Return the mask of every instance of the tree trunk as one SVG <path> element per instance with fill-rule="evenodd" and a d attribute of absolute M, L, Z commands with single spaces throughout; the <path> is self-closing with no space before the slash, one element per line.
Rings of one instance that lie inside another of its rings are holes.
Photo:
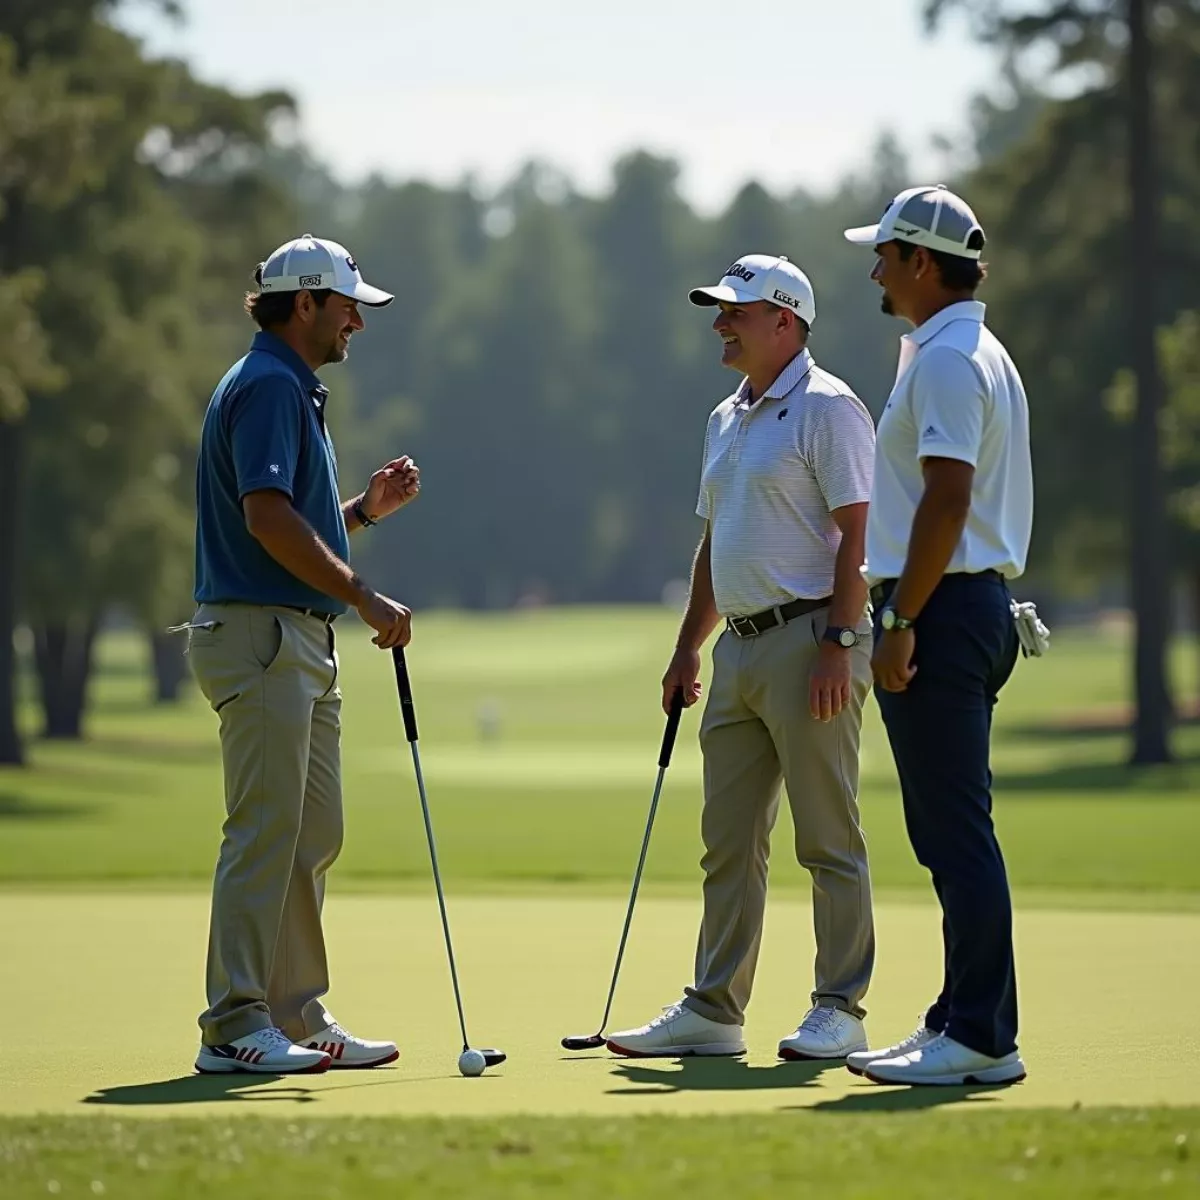
<path fill-rule="evenodd" d="M 1159 424 L 1163 393 L 1156 344 L 1157 211 L 1151 53 L 1146 0 L 1128 0 L 1128 132 L 1130 208 L 1129 240 L 1129 324 L 1137 386 L 1137 402 L 1131 455 L 1130 572 L 1135 625 L 1135 713 L 1132 763 L 1149 764 L 1171 761 L 1168 737 L 1170 705 L 1165 657 L 1169 630 L 1169 593 L 1167 535 Z"/>
<path fill-rule="evenodd" d="M 179 698 L 180 688 L 187 676 L 187 665 L 185 652 L 186 640 L 183 635 L 155 632 L 150 635 L 151 651 L 155 683 L 155 701 L 160 704 L 176 702 Z"/>
<path fill-rule="evenodd" d="M 92 653 L 98 622 L 94 616 L 84 619 L 41 624 L 35 627 L 35 659 L 40 683 L 44 717 L 44 737 L 56 739 L 79 739 L 82 735 L 82 720 L 86 705 L 86 692 L 92 664 Z"/>
<path fill-rule="evenodd" d="M 24 760 L 23 747 L 17 723 L 17 667 L 14 644 L 17 600 L 17 574 L 20 530 L 20 505 L 22 466 L 22 428 L 20 422 L 0 420 L 0 765 L 21 765 Z"/>

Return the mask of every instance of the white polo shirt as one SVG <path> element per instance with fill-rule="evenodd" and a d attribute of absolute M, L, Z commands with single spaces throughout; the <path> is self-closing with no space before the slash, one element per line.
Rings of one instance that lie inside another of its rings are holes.
<path fill-rule="evenodd" d="M 985 305 L 973 300 L 950 305 L 902 339 L 896 381 L 879 423 L 872 498 L 867 527 L 865 576 L 870 584 L 900 576 L 905 563 L 914 514 L 925 489 L 921 461 L 928 456 L 961 460 L 975 467 L 970 508 L 964 531 L 946 573 L 977 572 L 994 568 L 1010 579 L 1024 573 L 1033 520 L 1033 488 L 1027 399 L 1019 374 L 1005 348 L 984 325 Z"/>
<path fill-rule="evenodd" d="M 845 383 L 816 366 L 807 350 L 797 355 L 756 403 L 750 401 L 748 380 L 715 408 L 708 421 L 697 515 L 710 522 L 712 575 L 717 611 L 723 616 L 748 615 L 799 598 L 821 598 L 832 595 L 835 561 L 842 536 L 830 511 L 869 499 L 874 447 L 874 425 L 867 409 Z"/>

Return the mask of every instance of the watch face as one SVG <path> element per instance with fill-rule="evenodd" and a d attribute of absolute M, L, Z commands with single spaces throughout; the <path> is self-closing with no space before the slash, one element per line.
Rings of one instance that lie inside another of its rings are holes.
<path fill-rule="evenodd" d="M 885 630 L 890 630 L 893 628 L 895 619 L 895 611 L 889 608 L 885 608 L 881 615 L 881 627 Z"/>
<path fill-rule="evenodd" d="M 838 635 L 838 639 L 841 645 L 846 648 L 852 648 L 857 644 L 858 638 L 855 631 L 847 628 L 842 630 Z"/>

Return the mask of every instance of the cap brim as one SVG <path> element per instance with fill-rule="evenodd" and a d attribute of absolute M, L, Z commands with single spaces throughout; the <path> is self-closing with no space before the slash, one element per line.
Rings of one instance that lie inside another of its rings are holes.
<path fill-rule="evenodd" d="M 873 247 L 879 243 L 880 225 L 876 224 L 867 226 L 851 228 L 844 231 L 844 236 L 846 240 L 854 244 Z"/>
<path fill-rule="evenodd" d="M 395 299 L 394 295 L 368 284 L 360 279 L 350 288 L 336 288 L 330 289 L 370 307 L 385 307 Z"/>
<path fill-rule="evenodd" d="M 729 286 L 716 285 L 714 286 L 694 289 L 689 292 L 689 300 L 693 305 L 702 306 L 714 306 L 722 302 L 731 303 L 753 303 L 763 298 L 756 294 L 743 291 Z"/>

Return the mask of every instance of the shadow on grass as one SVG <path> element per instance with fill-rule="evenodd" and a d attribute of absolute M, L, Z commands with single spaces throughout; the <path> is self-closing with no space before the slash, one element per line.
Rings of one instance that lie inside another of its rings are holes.
<path fill-rule="evenodd" d="M 1035 771 L 1017 772 L 1005 770 L 1002 764 L 996 765 L 993 790 L 997 793 L 1048 792 L 1086 793 L 1090 796 L 1100 793 L 1127 793 L 1132 787 L 1140 791 L 1158 793 L 1163 796 L 1191 800 L 1194 795 L 1191 786 L 1191 769 L 1200 764 L 1200 752 L 1179 754 L 1174 763 L 1153 768 L 1135 769 L 1120 763 L 1071 763 Z"/>
<path fill-rule="evenodd" d="M 1124 739 L 1132 735 L 1134 714 L 1130 707 L 1115 706 L 1088 711 L 1084 710 L 1061 718 L 1049 719 L 1037 723 L 1005 724 L 996 730 L 997 740 L 1054 742 L 1063 740 Z M 1194 703 L 1177 704 L 1174 724 L 1177 729 L 1200 725 L 1200 704 Z"/>
<path fill-rule="evenodd" d="M 300 1103 L 314 1102 L 317 1098 L 310 1087 L 296 1085 L 264 1091 L 260 1090 L 284 1077 L 277 1074 L 250 1075 L 242 1073 L 232 1073 L 227 1075 L 205 1075 L 195 1074 L 142 1084 L 124 1085 L 98 1089 L 83 1100 L 84 1104 L 129 1106 L 204 1103 L 218 1101 L 280 1101 Z"/>
<path fill-rule="evenodd" d="M 98 806 L 87 804 L 32 801 L 25 797 L 15 793 L 0 793 L 0 821 L 10 820 L 33 821 L 52 821 L 83 817 L 94 813 Z"/>
<path fill-rule="evenodd" d="M 613 1072 L 614 1078 L 637 1086 L 608 1088 L 609 1095 L 660 1095 L 694 1091 L 718 1091 L 792 1089 L 818 1086 L 819 1076 L 830 1070 L 842 1070 L 841 1061 L 782 1062 L 768 1067 L 756 1067 L 733 1058 L 699 1057 L 670 1060 L 671 1066 L 658 1067 L 629 1062 L 617 1064 Z"/>
<path fill-rule="evenodd" d="M 964 1103 L 983 1104 L 992 1102 L 993 1094 L 1006 1090 L 1005 1085 L 979 1085 L 923 1087 L 888 1087 L 867 1083 L 838 1098 L 820 1101 L 812 1105 L 795 1105 L 796 1110 L 837 1114 L 852 1113 L 872 1113 L 918 1111 Z"/>

